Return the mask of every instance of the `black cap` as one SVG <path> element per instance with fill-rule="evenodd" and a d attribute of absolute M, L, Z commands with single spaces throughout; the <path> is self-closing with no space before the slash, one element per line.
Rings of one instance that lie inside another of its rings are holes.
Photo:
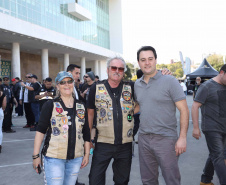
<path fill-rule="evenodd" d="M 38 79 L 36 75 L 33 74 L 29 77 L 33 78 Z"/>

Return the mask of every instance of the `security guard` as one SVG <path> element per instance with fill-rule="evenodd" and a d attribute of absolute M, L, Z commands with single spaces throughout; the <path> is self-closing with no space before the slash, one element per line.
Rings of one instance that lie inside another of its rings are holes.
<path fill-rule="evenodd" d="M 128 185 L 131 167 L 132 153 L 133 130 L 134 124 L 133 120 L 134 106 L 135 104 L 133 96 L 133 85 L 130 83 L 126 83 L 122 81 L 126 67 L 125 61 L 121 57 L 116 57 L 110 59 L 107 63 L 107 67 L 108 79 L 93 85 L 90 89 L 90 91 L 87 104 L 88 112 L 89 127 L 92 128 L 94 114 L 95 110 L 97 114 L 96 123 L 97 133 L 97 141 L 93 155 L 89 179 L 89 185 L 105 185 L 105 173 L 111 159 L 115 159 L 112 166 L 114 174 L 113 179 L 116 185 Z"/>

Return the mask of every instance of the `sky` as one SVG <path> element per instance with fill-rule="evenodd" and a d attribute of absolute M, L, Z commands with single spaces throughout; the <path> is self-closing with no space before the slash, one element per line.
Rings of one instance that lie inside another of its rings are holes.
<path fill-rule="evenodd" d="M 179 52 L 180 50 L 183 54 L 183 58 L 188 57 L 195 63 L 201 63 L 204 57 L 211 53 L 226 55 L 226 0 L 122 0 L 122 12 L 123 46 L 123 56 L 126 61 L 137 64 L 136 55 L 137 50 L 142 46 L 149 45 L 155 47 L 157 54 L 157 62 L 167 64 L 172 59 L 180 61 Z"/>

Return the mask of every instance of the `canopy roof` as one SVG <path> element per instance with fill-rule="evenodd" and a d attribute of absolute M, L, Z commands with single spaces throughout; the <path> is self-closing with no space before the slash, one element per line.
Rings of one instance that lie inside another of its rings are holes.
<path fill-rule="evenodd" d="M 220 73 L 213 68 L 208 62 L 207 63 L 206 57 L 200 65 L 198 69 L 197 69 L 193 72 L 186 75 L 186 77 L 189 77 L 191 79 L 198 77 L 198 76 L 202 78 L 211 78 L 216 76 Z"/>

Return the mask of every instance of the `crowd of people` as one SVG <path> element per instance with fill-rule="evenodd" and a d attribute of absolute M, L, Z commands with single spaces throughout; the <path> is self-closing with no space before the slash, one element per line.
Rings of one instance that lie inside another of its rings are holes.
<path fill-rule="evenodd" d="M 129 183 L 132 159 L 132 143 L 139 127 L 138 142 L 141 179 L 144 185 L 158 185 L 159 167 L 167 185 L 181 185 L 181 178 L 178 163 L 179 156 L 187 151 L 187 134 L 189 122 L 189 110 L 187 105 L 185 88 L 166 70 L 160 71 L 156 70 L 157 54 L 154 48 L 150 46 L 143 46 L 137 52 L 137 59 L 140 69 L 137 74 L 138 78 L 136 82 L 128 82 L 123 80 L 126 69 L 126 64 L 123 58 L 119 57 L 110 58 L 107 62 L 107 70 L 108 78 L 102 81 L 91 71 L 86 73 L 83 77 L 84 83 L 80 83 L 80 67 L 74 64 L 70 64 L 65 71 L 60 71 L 55 79 L 55 87 L 53 87 L 51 78 L 46 78 L 43 84 L 39 83 L 36 75 L 28 73 L 25 82 L 20 82 L 19 78 L 12 79 L 12 87 L 10 86 L 8 77 L 3 78 L 2 90 L 0 94 L 0 123 L 3 119 L 3 131 L 10 133 L 16 132 L 11 129 L 12 123 L 12 113 L 13 103 L 16 107 L 17 116 L 23 116 L 23 106 L 27 122 L 24 128 L 30 128 L 31 131 L 36 130 L 33 155 L 33 168 L 39 173 L 44 170 L 44 177 L 47 184 L 81 185 L 85 183 L 78 182 L 78 176 L 80 168 L 84 168 L 89 162 L 89 156 L 92 149 L 93 153 L 89 177 L 89 185 L 105 185 L 107 167 L 112 159 L 113 180 L 116 185 L 125 185 Z M 199 108 L 201 108 L 202 118 L 202 130 L 205 136 L 209 151 L 209 155 L 201 179 L 200 185 L 213 185 L 212 181 L 215 169 L 221 185 L 226 185 L 226 65 L 222 65 L 218 76 L 201 84 L 201 78 L 197 77 L 194 89 L 194 102 L 192 106 L 193 137 L 199 139 L 201 135 L 199 127 Z M 177 130 L 176 107 L 180 114 L 180 131 L 178 135 Z M 41 145 L 45 137 L 44 145 L 41 150 Z M 1 145 L 2 133 L 0 139 Z"/>

